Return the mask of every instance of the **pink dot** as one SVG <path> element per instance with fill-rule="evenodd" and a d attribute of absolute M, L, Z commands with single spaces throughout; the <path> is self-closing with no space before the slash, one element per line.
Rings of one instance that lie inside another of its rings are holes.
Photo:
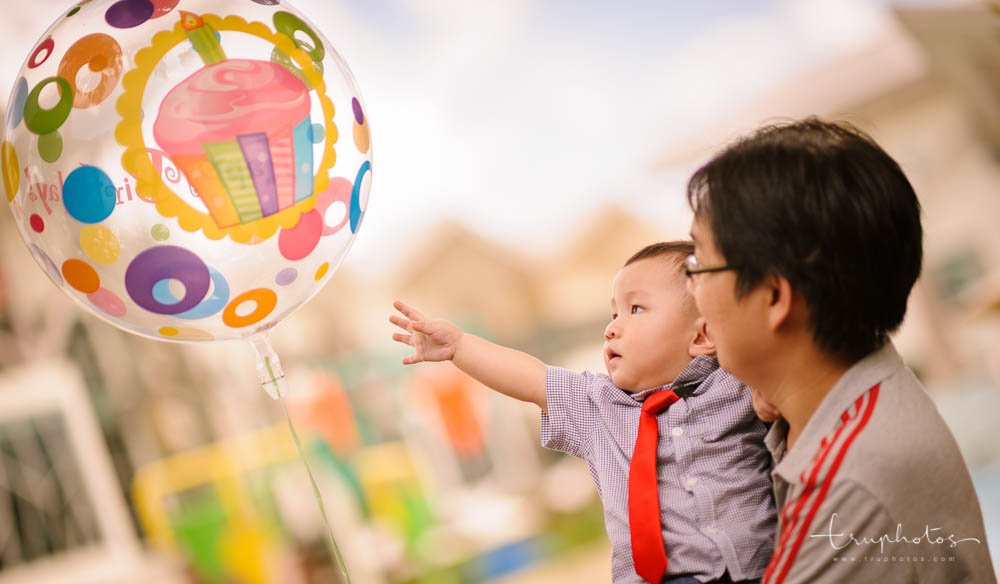
<path fill-rule="evenodd" d="M 35 232 L 40 233 L 44 230 L 45 226 L 44 221 L 40 215 L 36 214 L 32 214 L 29 219 L 30 225 Z"/>
<path fill-rule="evenodd" d="M 279 236 L 279 250 L 286 259 L 293 261 L 305 258 L 315 249 L 322 235 L 324 224 L 323 217 L 315 210 L 314 210 L 302 215 L 297 225 L 289 230 L 282 230 Z"/>
<path fill-rule="evenodd" d="M 93 305 L 110 316 L 120 318 L 125 316 L 127 311 L 126 306 L 122 299 L 112 291 L 102 287 L 95 292 L 88 295 L 88 298 Z"/>
<path fill-rule="evenodd" d="M 350 206 L 353 184 L 345 178 L 341 177 L 335 177 L 331 181 L 327 189 L 318 195 L 317 201 L 315 209 L 322 215 L 324 222 L 323 236 L 327 236 L 337 232 L 349 221 L 349 213 L 345 211 L 341 216 L 339 223 L 332 225 L 325 223 L 327 219 L 327 211 L 335 202 L 341 202 L 346 210 Z"/>

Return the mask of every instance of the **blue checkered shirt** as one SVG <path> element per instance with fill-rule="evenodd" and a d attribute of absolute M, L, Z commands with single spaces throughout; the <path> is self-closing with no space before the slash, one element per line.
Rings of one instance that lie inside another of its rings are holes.
<path fill-rule="evenodd" d="M 644 582 L 635 572 L 631 554 L 627 501 L 629 464 L 637 434 L 642 402 L 653 391 L 673 388 L 684 397 L 658 416 L 657 468 L 662 531 L 669 563 L 666 577 L 690 575 L 704 582 L 720 578 L 726 570 L 734 581 L 761 577 L 769 561 L 774 545 L 776 518 L 770 475 L 770 455 L 763 442 L 767 429 L 752 409 L 749 388 L 718 366 L 715 357 L 695 357 L 672 384 L 632 394 L 616 387 L 607 375 L 575 372 L 556 367 L 547 367 L 547 411 L 541 415 L 541 445 L 585 459 L 588 464 L 604 507 L 606 531 L 612 545 L 612 577 L 615 584 Z"/>

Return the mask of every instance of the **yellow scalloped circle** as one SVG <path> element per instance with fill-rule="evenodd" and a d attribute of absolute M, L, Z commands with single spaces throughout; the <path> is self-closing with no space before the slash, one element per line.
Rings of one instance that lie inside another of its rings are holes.
<path fill-rule="evenodd" d="M 210 215 L 193 208 L 167 186 L 149 158 L 142 133 L 142 97 L 147 83 L 155 67 L 172 48 L 188 40 L 179 20 L 172 29 L 158 32 L 152 37 L 150 45 L 139 50 L 135 56 L 135 67 L 126 73 L 122 78 L 123 93 L 115 105 L 122 119 L 115 130 L 116 139 L 125 149 L 121 159 L 123 168 L 134 177 L 139 195 L 154 202 L 159 213 L 165 217 L 176 217 L 180 226 L 188 232 L 202 231 L 208 238 L 217 240 L 227 236 L 237 243 L 255 244 L 269 239 L 281 228 L 291 228 L 297 224 L 301 215 L 312 210 L 316 201 L 315 193 L 325 191 L 329 182 L 328 172 L 336 160 L 334 145 L 339 137 L 334 121 L 334 105 L 326 93 L 325 82 L 306 52 L 296 47 L 292 39 L 285 34 L 273 32 L 261 22 L 248 22 L 242 18 L 232 15 L 222 18 L 213 14 L 202 14 L 203 21 L 217 31 L 235 31 L 252 35 L 271 43 L 298 63 L 319 98 L 326 127 L 323 155 L 314 179 L 314 195 L 275 214 L 249 223 L 223 228 L 218 227 Z"/>

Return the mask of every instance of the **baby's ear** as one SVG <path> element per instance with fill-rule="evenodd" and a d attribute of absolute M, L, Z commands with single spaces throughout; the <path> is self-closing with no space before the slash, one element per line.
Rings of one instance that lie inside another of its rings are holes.
<path fill-rule="evenodd" d="M 689 354 L 692 358 L 702 355 L 713 355 L 716 351 L 716 347 L 709 335 L 706 321 L 703 317 L 699 316 L 695 323 L 695 332 L 689 344 Z"/>

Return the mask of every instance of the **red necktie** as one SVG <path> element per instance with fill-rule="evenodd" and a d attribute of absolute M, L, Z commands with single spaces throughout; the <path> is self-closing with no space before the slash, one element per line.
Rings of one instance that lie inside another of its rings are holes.
<path fill-rule="evenodd" d="M 658 436 L 657 416 L 680 398 L 673 390 L 663 390 L 650 394 L 643 402 L 635 445 L 630 465 L 628 499 L 628 508 L 632 555 L 636 573 L 651 584 L 659 584 L 668 566 L 661 530 L 659 495 L 657 480 L 656 459 Z"/>

